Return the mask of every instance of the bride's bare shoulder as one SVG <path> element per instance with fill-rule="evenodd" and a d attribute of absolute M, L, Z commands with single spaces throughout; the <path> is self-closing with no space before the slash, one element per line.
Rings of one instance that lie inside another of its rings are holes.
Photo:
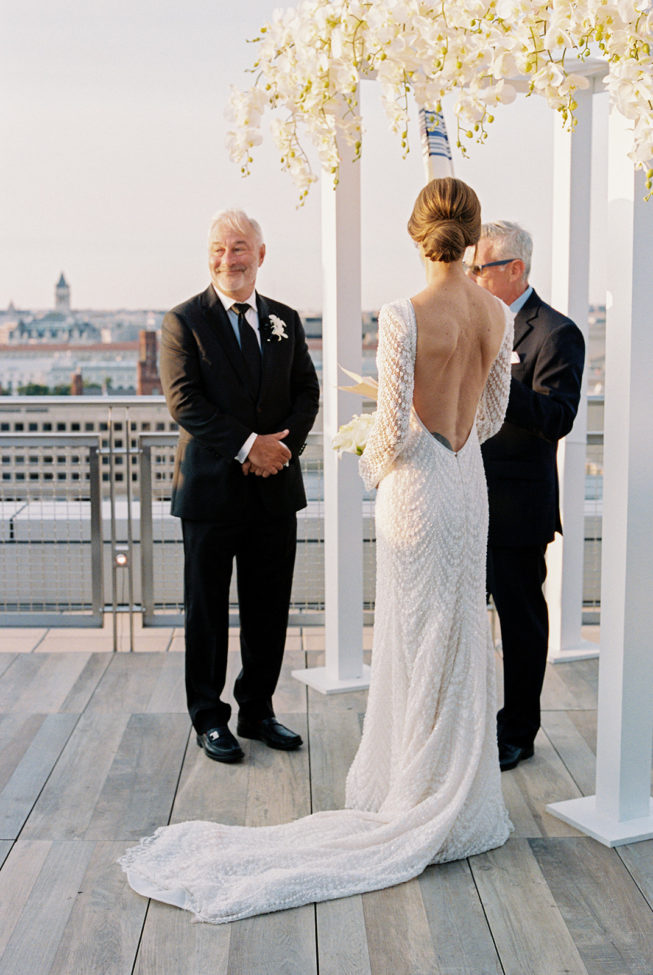
<path fill-rule="evenodd" d="M 488 327 L 493 331 L 502 335 L 505 328 L 508 309 L 504 302 L 476 284 L 470 283 L 472 289 L 469 293 L 472 300 L 475 303 L 479 313 L 478 318 Z"/>

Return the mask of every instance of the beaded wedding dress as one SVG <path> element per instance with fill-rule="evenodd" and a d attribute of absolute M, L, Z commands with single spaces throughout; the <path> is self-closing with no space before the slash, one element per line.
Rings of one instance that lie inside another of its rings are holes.
<path fill-rule="evenodd" d="M 376 420 L 359 467 L 367 487 L 379 485 L 376 503 L 377 590 L 371 684 L 361 744 L 346 780 L 346 809 L 317 813 L 287 824 L 256 829 L 198 821 L 163 827 L 126 853 L 120 862 L 132 887 L 140 894 L 188 909 L 200 920 L 216 923 L 392 886 L 419 875 L 428 864 L 463 858 L 504 844 L 511 828 L 501 792 L 496 734 L 494 662 L 485 605 L 485 560 L 487 525 L 487 491 L 479 444 L 499 430 L 507 404 L 512 344 L 512 319 L 507 309 L 503 342 L 478 406 L 476 423 L 463 447 L 454 454 L 424 427 L 412 406 L 417 327 L 411 302 L 405 299 L 383 307 L 379 320 L 379 399 Z"/>

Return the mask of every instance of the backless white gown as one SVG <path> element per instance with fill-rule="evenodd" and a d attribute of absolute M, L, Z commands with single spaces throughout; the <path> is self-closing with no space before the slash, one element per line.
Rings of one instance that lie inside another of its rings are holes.
<path fill-rule="evenodd" d="M 120 861 L 135 892 L 190 910 L 199 920 L 217 923 L 392 886 L 419 875 L 427 865 L 467 857 L 504 844 L 511 828 L 501 791 L 497 749 L 494 662 L 485 605 L 487 491 L 479 444 L 499 430 L 508 401 L 513 321 L 507 307 L 504 338 L 478 405 L 475 425 L 461 450 L 451 452 L 424 427 L 412 405 L 417 323 L 409 299 L 383 306 L 379 318 L 379 398 L 376 419 L 359 468 L 367 487 L 379 485 L 376 503 L 377 586 L 371 684 L 361 743 L 346 780 L 346 809 L 322 812 L 279 826 L 252 828 L 197 821 L 163 827 L 126 853 Z"/>

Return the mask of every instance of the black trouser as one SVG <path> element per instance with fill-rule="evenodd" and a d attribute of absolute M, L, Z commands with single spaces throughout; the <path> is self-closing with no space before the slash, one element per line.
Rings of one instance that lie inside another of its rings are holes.
<path fill-rule="evenodd" d="M 504 704 L 497 714 L 499 742 L 525 747 L 532 745 L 540 725 L 540 697 L 545 673 L 548 645 L 548 611 L 542 587 L 546 577 L 545 545 L 518 548 L 503 548 L 490 546 L 488 550 L 488 589 L 494 600 L 500 623 L 503 654 L 504 684 Z"/>
<path fill-rule="evenodd" d="M 182 519 L 185 560 L 184 580 L 186 657 L 185 662 L 187 705 L 194 727 L 200 733 L 229 721 L 231 706 L 220 699 L 226 679 L 229 617 L 229 591 L 234 557 L 236 561 L 240 621 L 241 671 L 235 683 L 234 692 L 241 716 L 248 721 L 273 716 L 272 698 L 279 676 L 285 643 L 296 546 L 296 514 L 286 515 L 274 520 L 255 512 L 251 518 L 229 524 Z"/>

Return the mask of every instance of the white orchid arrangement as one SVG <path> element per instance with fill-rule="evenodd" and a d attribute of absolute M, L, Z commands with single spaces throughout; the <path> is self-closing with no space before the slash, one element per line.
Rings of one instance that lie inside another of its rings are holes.
<path fill-rule="evenodd" d="M 273 119 L 272 128 L 283 168 L 290 173 L 304 199 L 317 175 L 313 172 L 302 140 L 306 137 L 317 149 L 321 165 L 337 179 L 339 163 L 338 139 L 343 138 L 359 157 L 362 143 L 362 125 L 357 96 L 359 82 L 366 77 L 376 77 L 392 130 L 399 135 L 404 153 L 408 151 L 409 95 L 426 108 L 440 112 L 443 96 L 456 92 L 457 144 L 464 153 L 471 140 L 483 141 L 497 105 L 511 102 L 516 94 L 509 78 L 525 77 L 531 94 L 541 94 L 571 128 L 575 124 L 576 92 L 588 86 L 581 64 L 592 56 L 605 59 L 607 70 L 604 82 L 618 110 L 633 123 L 631 158 L 636 166 L 647 170 L 647 193 L 653 194 L 653 7 L 648 0 L 356 0 L 304 0 L 296 7 L 274 11 L 272 22 L 263 26 L 257 38 L 259 54 L 251 70 L 257 74 L 255 85 L 243 91 L 234 90 L 229 105 L 233 126 L 228 138 L 230 153 L 246 176 L 253 160 L 252 149 L 261 142 L 261 117 L 267 108 L 280 110 L 285 117 Z"/>

